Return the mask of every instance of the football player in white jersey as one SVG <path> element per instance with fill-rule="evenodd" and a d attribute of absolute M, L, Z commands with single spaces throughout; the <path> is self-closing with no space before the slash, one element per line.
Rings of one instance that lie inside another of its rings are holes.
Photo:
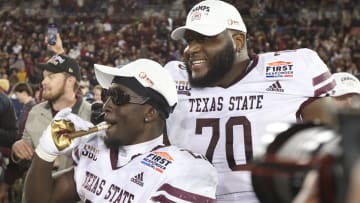
<path fill-rule="evenodd" d="M 111 126 L 105 130 L 101 130 L 83 137 L 70 139 L 71 132 L 78 131 L 87 131 L 94 126 L 73 114 L 67 109 L 60 111 L 42 136 L 26 180 L 25 187 L 26 202 L 42 203 L 59 202 L 75 202 L 80 200 L 85 203 L 116 202 L 138 203 L 153 202 L 197 202 L 208 203 L 215 202 L 215 193 L 217 182 L 217 174 L 216 170 L 205 157 L 185 149 L 163 144 L 163 132 L 166 119 L 173 110 L 177 102 L 177 95 L 175 83 L 166 69 L 156 62 L 146 59 L 139 59 L 120 68 L 114 68 L 95 64 L 95 71 L 96 77 L 101 86 L 107 89 L 107 98 L 104 104 L 105 123 L 95 127 L 99 129 L 103 125 Z M 73 157 L 75 165 L 73 169 L 55 178 L 51 177 L 52 163 L 56 155 L 72 149 Z"/>
<path fill-rule="evenodd" d="M 175 29 L 170 36 L 175 40 L 185 40 L 187 45 L 184 51 L 184 63 L 174 61 L 167 64 L 165 68 L 169 70 L 176 81 L 178 90 L 179 102 L 174 112 L 167 121 L 167 132 L 169 143 L 190 149 L 207 157 L 217 169 L 219 177 L 219 182 L 217 190 L 217 202 L 251 203 L 258 202 L 251 185 L 249 164 L 252 160 L 257 144 L 263 135 L 265 126 L 271 122 L 280 121 L 304 121 L 315 120 L 326 123 L 334 123 L 334 118 L 328 108 L 331 104 L 331 97 L 325 97 L 335 84 L 327 67 L 314 51 L 307 49 L 301 49 L 260 54 L 252 58 L 248 56 L 246 41 L 247 29 L 239 13 L 235 7 L 222 1 L 214 0 L 206 0 L 197 4 L 189 11 L 185 25 Z"/>

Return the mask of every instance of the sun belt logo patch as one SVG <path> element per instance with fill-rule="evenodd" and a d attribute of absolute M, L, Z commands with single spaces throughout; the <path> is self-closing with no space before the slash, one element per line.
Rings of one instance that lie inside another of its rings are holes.
<path fill-rule="evenodd" d="M 284 79 L 288 79 L 293 78 L 294 74 L 293 68 L 293 64 L 292 62 L 282 61 L 274 61 L 276 62 L 272 62 L 266 63 L 266 78 L 273 79 L 277 79 L 281 78 Z"/>
<path fill-rule="evenodd" d="M 179 95 L 182 94 L 189 96 L 191 96 L 191 87 L 188 81 L 182 80 L 175 80 L 177 91 L 177 92 Z"/>

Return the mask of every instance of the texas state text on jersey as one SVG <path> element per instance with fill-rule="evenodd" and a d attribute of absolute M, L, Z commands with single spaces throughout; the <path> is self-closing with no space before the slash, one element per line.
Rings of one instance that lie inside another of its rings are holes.
<path fill-rule="evenodd" d="M 75 164 L 74 175 L 77 191 L 82 201 L 87 203 L 94 202 L 109 202 L 113 203 L 122 202 L 134 203 L 147 202 L 208 202 L 210 203 L 215 201 L 215 190 L 217 182 L 217 176 L 215 168 L 202 156 L 183 149 L 172 146 L 165 147 L 156 145 L 151 147 L 146 153 L 140 154 L 136 153 L 131 159 L 123 163 L 119 163 L 120 152 L 108 149 L 104 144 L 101 136 L 94 136 L 93 138 L 77 147 L 73 153 L 73 157 Z"/>

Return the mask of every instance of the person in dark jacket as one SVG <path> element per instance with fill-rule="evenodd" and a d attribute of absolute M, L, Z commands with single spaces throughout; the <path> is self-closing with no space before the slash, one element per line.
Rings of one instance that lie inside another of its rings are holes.
<path fill-rule="evenodd" d="M 15 110 L 13 105 L 10 99 L 6 93 L 9 89 L 9 82 L 5 79 L 1 79 L 0 92 L 0 152 L 1 156 L 8 157 L 10 156 L 11 148 L 12 145 L 15 141 L 17 132 L 16 117 Z M 3 179 L 0 182 L 0 202 L 6 202 L 8 198 L 7 193 L 7 189 L 8 189 L 7 185 L 3 183 Z M 2 157 L 0 161 L 1 163 L 1 168 L 4 169 L 5 167 Z"/>
<path fill-rule="evenodd" d="M 7 94 L 4 92 L 8 91 L 8 89 L 4 89 L 0 86 L 0 147 L 2 147 L 11 148 L 11 147 L 15 140 L 17 131 L 15 110 L 11 101 Z"/>

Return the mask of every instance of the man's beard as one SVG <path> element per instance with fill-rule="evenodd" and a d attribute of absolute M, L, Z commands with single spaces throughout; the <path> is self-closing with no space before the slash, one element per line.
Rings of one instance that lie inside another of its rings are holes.
<path fill-rule="evenodd" d="M 65 91 L 65 87 L 64 84 L 63 84 L 58 92 L 52 95 L 51 94 L 49 95 L 46 94 L 44 95 L 43 96 L 44 99 L 50 102 L 53 102 L 58 101 L 61 96 L 64 95 Z"/>
<path fill-rule="evenodd" d="M 106 147 L 112 150 L 116 150 L 117 149 L 121 146 L 123 146 L 123 144 L 117 140 L 111 139 L 108 138 L 110 137 L 106 137 L 104 138 L 104 142 L 106 146 Z"/>
<path fill-rule="evenodd" d="M 188 73 L 189 79 L 191 86 L 196 87 L 207 87 L 212 86 L 226 75 L 232 67 L 234 62 L 235 56 L 235 51 L 232 42 L 229 40 L 225 47 L 224 47 L 222 51 L 220 51 L 218 55 L 215 56 L 208 60 L 208 71 L 205 75 L 201 77 L 196 79 L 192 78 L 192 73 L 190 69 L 188 68 L 186 69 Z M 188 63 L 188 67 L 190 67 L 189 65 Z"/>

